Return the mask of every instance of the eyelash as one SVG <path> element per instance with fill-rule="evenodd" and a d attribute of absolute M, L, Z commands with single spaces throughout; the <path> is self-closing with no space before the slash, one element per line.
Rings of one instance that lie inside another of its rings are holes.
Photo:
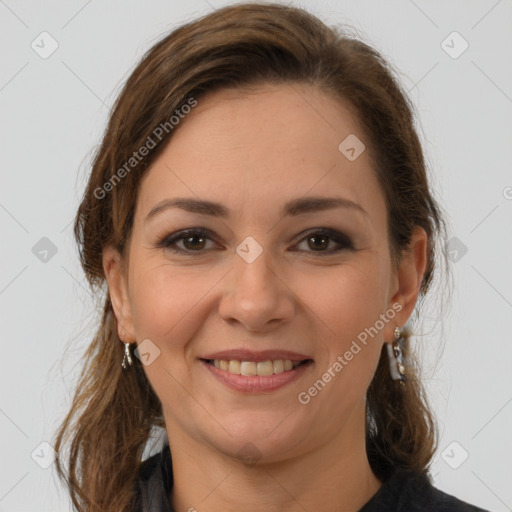
<path fill-rule="evenodd" d="M 201 238 L 207 238 L 213 241 L 209 232 L 201 228 L 183 230 L 171 235 L 167 235 L 158 240 L 156 247 L 165 249 L 177 253 L 187 255 L 198 256 L 205 251 L 205 249 L 193 250 L 189 250 L 172 247 L 175 243 L 184 239 L 197 236 Z M 343 247 L 332 250 L 306 251 L 315 255 L 328 255 L 341 252 L 343 250 L 355 250 L 352 241 L 346 235 L 330 229 L 318 228 L 319 229 L 309 230 L 300 234 L 301 238 L 298 243 L 300 243 L 315 235 L 325 236 Z"/>

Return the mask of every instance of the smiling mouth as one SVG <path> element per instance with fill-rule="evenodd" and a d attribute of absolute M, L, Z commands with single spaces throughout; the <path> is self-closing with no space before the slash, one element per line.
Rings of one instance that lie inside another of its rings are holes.
<path fill-rule="evenodd" d="M 307 359 L 300 361 L 294 361 L 287 359 L 260 361 L 256 362 L 252 361 L 228 360 L 222 359 L 202 359 L 207 363 L 222 371 L 235 375 L 250 376 L 259 376 L 266 377 L 291 371 L 300 366 L 310 364 L 313 360 Z"/>

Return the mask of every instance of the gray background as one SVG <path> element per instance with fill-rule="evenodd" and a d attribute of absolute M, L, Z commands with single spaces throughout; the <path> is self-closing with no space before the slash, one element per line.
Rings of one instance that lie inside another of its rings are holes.
<path fill-rule="evenodd" d="M 0 309 L 2 313 L 0 424 L 0 512 L 70 510 L 67 494 L 56 480 L 49 442 L 68 407 L 81 355 L 91 336 L 97 317 L 79 265 L 70 225 L 85 183 L 91 156 L 103 133 L 109 108 L 123 83 L 144 51 L 171 28 L 228 3 L 219 0 L 175 1 L 30 1 L 0 0 L 0 34 L 3 58 L 0 70 L 1 146 L 0 220 L 2 231 L 2 259 L 0 269 Z M 438 488 L 493 511 L 512 511 L 511 429 L 512 421 L 512 273 L 509 266 L 512 259 L 512 151 L 512 1 L 340 0 L 292 2 L 307 7 L 330 24 L 346 22 L 383 53 L 401 71 L 404 84 L 415 104 L 436 192 L 449 217 L 455 291 L 442 325 L 434 306 L 417 340 L 424 361 L 426 382 L 441 426 L 440 447 L 432 468 Z M 51 39 L 39 35 L 46 30 L 59 45 L 54 53 L 45 59 L 31 47 L 33 40 L 39 52 L 51 50 Z M 454 59 L 468 41 L 469 48 Z"/>

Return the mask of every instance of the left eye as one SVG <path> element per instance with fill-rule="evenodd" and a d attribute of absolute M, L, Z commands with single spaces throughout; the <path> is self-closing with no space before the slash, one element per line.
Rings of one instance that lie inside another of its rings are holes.
<path fill-rule="evenodd" d="M 305 242 L 311 250 L 304 250 L 307 252 L 330 254 L 346 249 L 353 249 L 353 245 L 350 239 L 341 233 L 331 230 L 319 229 L 305 234 L 301 234 L 302 237 L 296 247 Z M 187 230 L 165 237 L 157 243 L 157 247 L 169 249 L 174 252 L 187 254 L 204 252 L 208 241 L 215 243 L 212 239 L 209 233 L 203 230 Z M 329 249 L 330 244 L 334 242 L 336 247 Z M 177 246 L 182 242 L 182 247 Z"/>
<path fill-rule="evenodd" d="M 303 238 L 302 238 L 300 243 L 306 242 L 309 248 L 313 248 L 311 252 L 331 253 L 338 252 L 343 249 L 352 249 L 353 247 L 352 243 L 349 238 L 342 234 L 335 231 L 327 230 L 319 230 L 309 233 Z M 330 250 L 326 250 L 333 241 L 338 247 Z"/>

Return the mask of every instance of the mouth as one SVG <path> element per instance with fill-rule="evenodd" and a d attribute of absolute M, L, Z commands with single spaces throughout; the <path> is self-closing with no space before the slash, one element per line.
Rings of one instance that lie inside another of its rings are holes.
<path fill-rule="evenodd" d="M 295 370 L 299 366 L 312 363 L 312 359 L 306 359 L 299 361 L 288 359 L 280 359 L 260 361 L 252 361 L 232 359 L 202 359 L 208 364 L 224 372 L 235 375 L 240 375 L 248 377 L 253 376 L 267 377 Z"/>
<path fill-rule="evenodd" d="M 273 351 L 252 352 L 244 350 L 231 350 L 208 355 L 200 360 L 204 366 L 217 381 L 235 391 L 250 394 L 266 394 L 277 390 L 291 383 L 307 371 L 314 363 L 313 359 L 305 355 L 287 351 Z"/>

